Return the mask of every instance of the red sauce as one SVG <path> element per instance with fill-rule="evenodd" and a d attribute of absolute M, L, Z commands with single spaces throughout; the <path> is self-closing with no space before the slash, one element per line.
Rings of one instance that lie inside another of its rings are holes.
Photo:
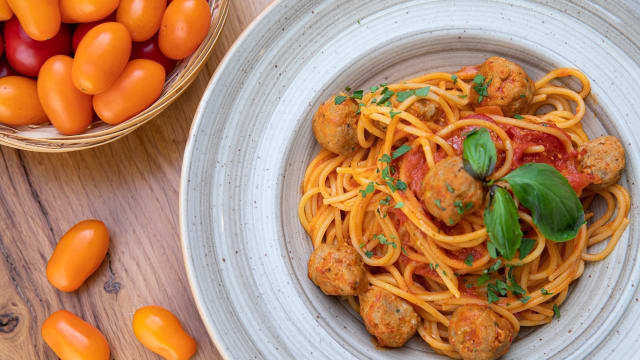
<path fill-rule="evenodd" d="M 402 167 L 401 171 L 406 178 L 410 189 L 418 196 L 421 198 L 422 182 L 429 168 L 426 162 L 425 156 L 420 147 L 415 147 L 403 157 Z"/>
<path fill-rule="evenodd" d="M 455 259 L 460 261 L 464 261 L 471 254 L 475 260 L 479 259 L 484 256 L 487 251 L 486 245 L 482 244 L 473 247 L 467 248 L 462 248 L 453 251 L 444 249 L 445 251 L 450 258 Z"/>

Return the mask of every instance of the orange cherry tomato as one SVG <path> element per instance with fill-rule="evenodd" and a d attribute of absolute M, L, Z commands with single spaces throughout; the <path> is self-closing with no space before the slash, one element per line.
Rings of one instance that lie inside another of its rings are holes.
<path fill-rule="evenodd" d="M 133 41 L 138 42 L 144 41 L 150 39 L 159 29 L 166 7 L 166 0 L 121 0 L 116 15 L 116 20 L 127 27 L 131 34 Z"/>
<path fill-rule="evenodd" d="M 47 118 L 38 97 L 36 81 L 32 79 L 20 76 L 7 76 L 0 79 L 0 122 L 8 125 L 15 126 L 40 124 L 46 122 Z"/>
<path fill-rule="evenodd" d="M 0 21 L 4 21 L 8 20 L 13 16 L 13 12 L 9 6 L 9 5 L 6 0 L 0 0 Z"/>
<path fill-rule="evenodd" d="M 194 355 L 197 349 L 197 345 L 194 339 L 190 335 L 186 333 L 179 321 L 171 312 L 159 306 L 148 306 L 138 309 L 135 313 L 133 319 L 133 330 L 136 337 L 142 344 L 150 350 L 168 360 L 188 360 Z"/>
<path fill-rule="evenodd" d="M 64 55 L 58 55 L 48 59 L 40 70 L 37 82 L 38 95 L 43 108 L 50 121 L 61 134 L 68 135 L 73 135 L 80 134 L 86 131 L 93 119 L 92 97 L 79 91 L 73 84 L 72 80 L 71 71 L 73 60 L 72 58 Z"/>
<path fill-rule="evenodd" d="M 52 285 L 58 289 L 65 292 L 70 292 L 79 288 L 91 274 L 95 272 L 104 260 L 109 246 L 109 233 L 104 223 L 98 220 L 86 220 L 80 222 L 74 226 L 61 238 L 48 262 L 46 270 L 47 278 Z"/>
<path fill-rule="evenodd" d="M 103 19 L 116 10 L 120 0 L 59 0 L 59 4 L 62 21 L 66 23 L 82 23 L 96 21 Z"/>
<path fill-rule="evenodd" d="M 163 66 L 154 61 L 143 59 L 137 59 L 129 62 L 127 66 L 120 77 L 110 89 L 93 97 L 93 102 L 94 110 L 101 120 L 112 125 L 118 124 L 141 112 L 148 107 L 156 100 L 160 97 L 165 81 L 165 71 Z"/>
<path fill-rule="evenodd" d="M 61 18 L 57 0 L 7 0 L 8 4 L 17 17 L 25 32 L 33 39 L 39 41 L 44 41 L 53 37 L 58 33 L 61 23 Z"/>
<path fill-rule="evenodd" d="M 87 33 L 80 42 L 76 51 L 72 71 L 72 78 L 75 86 L 84 93 L 93 95 L 98 94 L 108 89 L 118 78 L 126 66 L 130 57 L 132 45 L 130 34 L 124 25 L 116 22 L 108 22 L 96 26 Z"/>
<path fill-rule="evenodd" d="M 41 334 L 44 340 L 47 344 L 61 360 L 110 360 L 110 350 L 106 339 L 100 331 L 91 325 L 70 312 L 64 310 L 60 310 L 52 314 L 44 323 L 41 330 Z"/>
<path fill-rule="evenodd" d="M 206 0 L 174 0 L 168 6 L 164 14 L 159 32 L 159 46 L 164 55 L 171 59 L 178 60 L 185 58 L 193 53 L 203 41 L 208 33 L 210 25 L 211 15 L 209 6 Z"/>

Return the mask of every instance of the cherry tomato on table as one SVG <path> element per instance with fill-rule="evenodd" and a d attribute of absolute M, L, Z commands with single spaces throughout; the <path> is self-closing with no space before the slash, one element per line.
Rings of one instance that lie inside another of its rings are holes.
<path fill-rule="evenodd" d="M 35 77 L 37 76 L 42 65 L 49 58 L 55 55 L 65 54 L 70 54 L 71 50 L 71 33 L 68 25 L 62 25 L 58 33 L 52 38 L 46 41 L 37 41 L 30 38 L 21 26 L 18 19 L 14 18 L 5 23 L 4 31 L 6 47 L 6 52 L 7 58 L 12 67 L 18 72 L 26 76 Z"/>
<path fill-rule="evenodd" d="M 103 19 L 116 10 L 120 0 L 59 0 L 59 4 L 62 21 L 66 23 L 81 23 L 97 21 Z"/>
<path fill-rule="evenodd" d="M 74 52 L 76 52 L 79 44 L 82 39 L 88 32 L 96 26 L 106 22 L 115 22 L 115 14 L 112 14 L 104 19 L 92 22 L 85 23 L 81 23 L 77 25 L 73 33 L 72 42 L 72 47 Z"/>
<path fill-rule="evenodd" d="M 156 35 L 152 37 L 152 38 L 142 42 L 136 42 L 133 44 L 132 55 L 131 59 L 145 59 L 152 60 L 162 65 L 165 69 L 165 74 L 168 75 L 175 67 L 178 61 L 167 58 L 160 50 L 158 43 L 158 36 Z"/>
<path fill-rule="evenodd" d="M 71 71 L 73 60 L 70 56 L 58 55 L 47 60 L 41 69 L 37 81 L 37 86 L 39 98 L 46 115 L 57 130 L 63 135 L 76 135 L 85 132 L 91 123 L 93 118 L 92 97 L 81 92 L 73 85 Z M 76 254 L 76 259 L 71 262 L 80 260 L 87 261 L 83 254 Z M 77 276 L 81 276 L 81 272 L 76 272 Z M 71 265 L 65 263 L 65 267 Z"/>
<path fill-rule="evenodd" d="M 93 95 L 106 91 L 118 78 L 126 66 L 130 57 L 132 44 L 130 34 L 124 25 L 114 22 L 108 22 L 96 26 L 87 33 L 81 41 L 76 52 L 72 69 L 72 76 L 74 84 L 80 91 Z"/>
<path fill-rule="evenodd" d="M 51 284 L 61 291 L 69 292 L 78 289 L 85 281 L 88 277 L 96 271 L 104 259 L 108 250 L 109 244 L 109 233 L 104 223 L 98 220 L 86 220 L 78 223 L 65 233 L 58 243 L 51 257 L 48 262 L 46 270 L 47 278 Z"/>
<path fill-rule="evenodd" d="M 110 360 L 110 351 L 109 346 L 105 337 L 99 330 L 70 312 L 64 310 L 60 310 L 52 314 L 43 324 L 41 330 L 41 334 L 44 340 L 59 358 L 63 360 Z"/>
<path fill-rule="evenodd" d="M 133 40 L 138 42 L 147 40 L 157 33 L 160 27 L 161 21 L 166 8 L 166 0 L 121 0 L 116 15 L 117 21 L 126 26 L 130 32 Z"/>
<path fill-rule="evenodd" d="M 35 40 L 40 41 L 48 40 L 55 36 L 59 31 L 61 23 L 61 17 L 57 1 L 47 0 L 6 0 L 21 24 L 28 36 Z"/>
<path fill-rule="evenodd" d="M 38 98 L 36 81 L 27 77 L 17 76 L 7 76 L 0 79 L 0 122 L 12 126 L 31 125 L 40 124 L 46 122 L 47 118 Z"/>
<path fill-rule="evenodd" d="M 9 6 L 9 5 L 6 0 L 0 0 L 0 21 L 4 21 L 8 20 L 13 16 L 13 12 Z"/>
<path fill-rule="evenodd" d="M 137 59 L 129 62 L 129 63 L 116 82 L 106 91 L 94 96 L 93 101 L 94 110 L 103 122 L 113 125 L 118 124 L 141 112 L 148 107 L 156 100 L 160 97 L 165 81 L 165 75 L 164 68 L 159 64 L 153 61 L 144 59 Z"/>
<path fill-rule="evenodd" d="M 188 334 L 184 330 L 178 319 L 169 311 L 159 306 L 147 306 L 137 310 L 133 318 L 133 328 L 136 338 L 146 347 L 150 350 L 168 360 L 188 360 L 194 355 L 197 349 L 197 345 L 194 339 Z"/>
<path fill-rule="evenodd" d="M 17 75 L 17 73 L 10 65 L 7 60 L 5 56 L 1 56 L 3 57 L 0 57 L 0 78 L 13 75 Z"/>
<path fill-rule="evenodd" d="M 160 48 L 164 55 L 171 59 L 178 60 L 184 59 L 195 51 L 205 38 L 209 31 L 211 16 L 209 5 L 206 0 L 174 0 L 168 6 L 164 14 L 159 32 L 159 42 Z"/>

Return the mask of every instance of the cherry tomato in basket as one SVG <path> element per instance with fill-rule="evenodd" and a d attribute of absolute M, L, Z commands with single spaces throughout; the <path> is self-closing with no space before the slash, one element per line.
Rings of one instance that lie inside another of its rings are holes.
<path fill-rule="evenodd" d="M 211 17 L 211 13 L 208 3 L 204 0 L 175 0 L 170 3 L 164 14 L 159 32 L 159 42 L 160 48 L 164 55 L 171 59 L 178 60 L 185 58 L 194 53 L 199 46 L 208 34 Z"/>
<path fill-rule="evenodd" d="M 165 74 L 169 75 L 175 67 L 178 61 L 167 58 L 160 50 L 158 43 L 158 36 L 156 35 L 152 37 L 152 38 L 142 42 L 136 42 L 133 44 L 132 55 L 132 59 L 147 59 L 152 60 L 162 65 L 165 69 Z"/>
<path fill-rule="evenodd" d="M 27 77 L 17 76 L 7 76 L 0 79 L 0 122 L 12 126 L 31 125 L 40 124 L 46 122 L 47 118 L 38 98 L 36 81 Z"/>
<path fill-rule="evenodd" d="M 59 0 L 59 4 L 62 21 L 66 23 L 83 23 L 97 21 L 105 18 L 110 14 L 114 12 L 118 6 L 120 0 Z"/>
<path fill-rule="evenodd" d="M 82 39 L 88 32 L 96 26 L 106 22 L 115 22 L 115 14 L 110 14 L 107 18 L 100 20 L 92 22 L 85 23 L 81 23 L 77 25 L 73 33 L 72 41 L 72 45 L 74 53 L 76 52 L 79 44 Z"/>
<path fill-rule="evenodd" d="M 0 78 L 7 77 L 5 76 L 17 75 L 17 73 L 10 65 L 7 60 L 5 56 L 0 57 Z"/>
<path fill-rule="evenodd" d="M 84 283 L 87 278 L 97 270 L 105 258 L 109 245 L 109 233 L 107 228 L 104 223 L 98 220 L 84 220 L 75 225 L 65 233 L 58 243 L 51 257 L 48 262 L 46 270 L 47 278 L 52 285 L 58 289 L 65 292 L 70 292 L 76 290 Z"/>
<path fill-rule="evenodd" d="M 13 16 L 13 12 L 9 6 L 7 0 L 0 0 L 0 21 L 4 21 L 8 20 Z"/>
<path fill-rule="evenodd" d="M 37 81 L 37 86 L 39 98 L 43 108 L 48 118 L 56 129 L 62 134 L 67 135 L 77 135 L 85 132 L 91 123 L 93 118 L 92 97 L 79 91 L 73 84 L 72 80 L 71 71 L 73 60 L 70 56 L 58 55 L 47 60 L 41 69 Z"/>
<path fill-rule="evenodd" d="M 60 359 L 65 360 L 110 360 L 110 354 L 109 346 L 105 337 L 98 329 L 68 311 L 61 310 L 52 314 L 43 324 L 41 330 L 41 334 L 44 340 Z"/>
<path fill-rule="evenodd" d="M 163 67 L 159 64 L 153 61 L 144 59 L 131 60 L 116 82 L 106 91 L 94 96 L 93 101 L 93 106 L 95 111 L 103 122 L 113 125 L 118 124 L 141 112 L 148 107 L 156 100 L 160 97 L 165 81 L 165 72 Z"/>
<path fill-rule="evenodd" d="M 49 58 L 55 55 L 65 54 L 70 54 L 71 50 L 71 33 L 68 25 L 62 25 L 58 33 L 52 38 L 46 41 L 37 41 L 30 38 L 26 33 L 16 18 L 14 18 L 5 23 L 4 31 L 6 47 L 6 52 L 7 58 L 12 67 L 18 72 L 26 76 L 35 77 L 37 76 L 42 65 Z"/>
<path fill-rule="evenodd" d="M 61 17 L 57 1 L 47 0 L 7 0 L 10 7 L 20 22 L 28 36 L 35 40 L 40 41 L 49 40 L 57 34 L 60 28 L 61 22 Z"/>
<path fill-rule="evenodd" d="M 197 345 L 194 339 L 190 335 L 186 333 L 179 321 L 171 312 L 159 306 L 147 306 L 137 310 L 133 318 L 133 330 L 136 337 L 142 344 L 150 350 L 168 360 L 188 360 L 194 355 L 197 349 Z"/>
<path fill-rule="evenodd" d="M 130 32 L 133 40 L 138 42 L 147 40 L 157 33 L 160 27 L 161 21 L 166 8 L 166 0 L 121 0 L 116 15 L 117 21 L 126 26 Z"/>
<path fill-rule="evenodd" d="M 116 22 L 108 22 L 96 26 L 87 33 L 81 41 L 76 52 L 72 70 L 72 76 L 75 86 L 84 93 L 94 95 L 106 91 L 118 78 L 126 66 L 130 57 L 132 44 L 130 34 L 124 25 Z"/>

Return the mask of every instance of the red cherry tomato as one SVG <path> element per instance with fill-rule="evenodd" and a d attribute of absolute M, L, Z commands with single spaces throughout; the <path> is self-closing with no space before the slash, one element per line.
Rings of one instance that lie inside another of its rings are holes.
<path fill-rule="evenodd" d="M 4 42 L 2 37 L 0 33 L 0 57 L 4 52 Z"/>
<path fill-rule="evenodd" d="M 8 76 L 17 75 L 17 72 L 12 68 L 11 67 L 6 58 L 4 56 L 0 58 L 0 78 L 2 78 Z"/>
<path fill-rule="evenodd" d="M 165 68 L 165 72 L 168 76 L 175 67 L 177 62 L 177 61 L 167 58 L 160 50 L 158 43 L 158 36 L 156 35 L 150 39 L 142 42 L 136 42 L 133 44 L 132 55 L 132 59 L 146 59 L 154 61 L 160 64 Z"/>
<path fill-rule="evenodd" d="M 111 22 L 115 21 L 115 14 L 110 14 L 107 18 L 93 22 L 83 23 L 78 24 L 73 34 L 72 43 L 73 51 L 76 52 L 79 44 L 82 39 L 90 30 L 96 26 L 106 22 Z"/>
<path fill-rule="evenodd" d="M 54 37 L 49 40 L 43 41 L 36 41 L 29 37 L 20 24 L 17 18 L 15 17 L 5 23 L 4 32 L 6 47 L 6 55 L 9 62 L 16 71 L 24 75 L 32 77 L 36 77 L 41 67 L 47 59 L 55 55 L 66 55 L 71 53 L 71 33 L 68 25 L 62 25 L 59 31 Z"/>

